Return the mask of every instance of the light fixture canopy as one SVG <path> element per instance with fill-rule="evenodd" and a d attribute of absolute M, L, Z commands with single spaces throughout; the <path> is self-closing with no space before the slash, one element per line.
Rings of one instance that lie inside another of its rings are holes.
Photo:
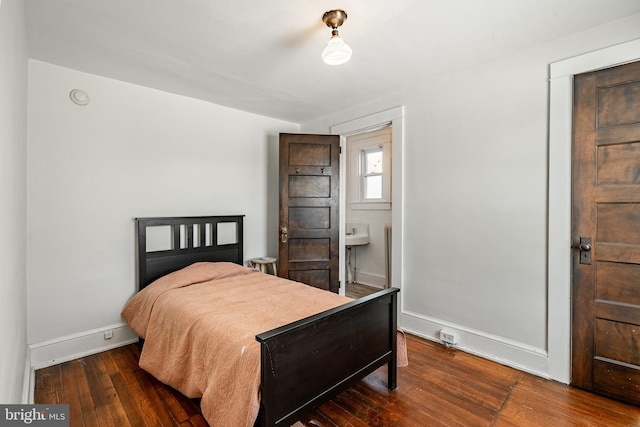
<path fill-rule="evenodd" d="M 352 57 L 352 50 L 343 40 L 339 35 L 338 29 L 344 22 L 347 18 L 347 14 L 342 10 L 331 10 L 326 12 L 325 12 L 322 18 L 323 22 L 332 29 L 332 35 L 327 46 L 325 48 L 322 53 L 322 57 L 325 63 L 332 65 L 338 65 L 346 63 Z"/>

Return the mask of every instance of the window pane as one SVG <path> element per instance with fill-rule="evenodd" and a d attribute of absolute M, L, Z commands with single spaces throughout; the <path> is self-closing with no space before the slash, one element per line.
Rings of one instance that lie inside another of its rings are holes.
<path fill-rule="evenodd" d="M 378 199 L 382 198 L 382 175 L 375 175 L 373 176 L 369 176 L 365 177 L 365 199 Z"/>
<path fill-rule="evenodd" d="M 374 174 L 380 174 L 383 172 L 382 165 L 383 156 L 382 150 L 378 150 L 372 151 L 365 152 L 365 175 Z"/>

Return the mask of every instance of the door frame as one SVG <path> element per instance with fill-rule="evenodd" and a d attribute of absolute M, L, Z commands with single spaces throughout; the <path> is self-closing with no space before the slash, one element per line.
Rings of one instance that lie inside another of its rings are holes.
<path fill-rule="evenodd" d="M 550 65 L 550 90 L 548 208 L 548 313 L 547 325 L 548 353 L 548 375 L 552 379 L 569 384 L 571 379 L 571 263 L 572 256 L 571 241 L 571 173 L 573 106 L 573 75 L 585 73 L 640 60 L 640 39 L 631 41 L 556 62 Z"/>
<path fill-rule="evenodd" d="M 402 254 L 404 230 L 403 225 L 403 147 L 404 106 L 399 106 L 356 119 L 330 126 L 330 133 L 334 135 L 341 135 L 340 145 L 343 153 L 346 153 L 346 137 L 381 128 L 388 125 L 392 125 L 392 175 L 391 179 L 392 193 L 392 209 L 391 213 L 392 223 L 392 286 L 402 289 L 403 281 L 403 269 Z M 343 232 L 345 228 L 346 216 L 346 162 L 341 160 L 340 191 L 340 230 L 339 251 L 340 263 L 339 274 L 341 286 L 340 293 L 344 295 L 345 285 L 345 237 Z M 403 292 L 400 292 L 398 301 L 399 305 L 399 313 L 402 313 L 403 301 Z"/>

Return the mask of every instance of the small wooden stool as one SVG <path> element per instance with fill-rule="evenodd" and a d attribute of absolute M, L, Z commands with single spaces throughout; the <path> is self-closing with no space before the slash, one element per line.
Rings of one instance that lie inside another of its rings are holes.
<path fill-rule="evenodd" d="M 272 270 L 273 274 L 277 276 L 277 270 L 276 265 L 277 259 L 273 257 L 259 257 L 261 258 L 256 258 L 249 260 L 251 267 L 258 269 L 263 273 L 267 273 L 267 265 L 271 265 Z"/>

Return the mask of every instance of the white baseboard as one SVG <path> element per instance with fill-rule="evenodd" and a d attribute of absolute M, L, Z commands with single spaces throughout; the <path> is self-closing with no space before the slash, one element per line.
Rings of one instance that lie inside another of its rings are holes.
<path fill-rule="evenodd" d="M 433 341 L 440 342 L 439 332 L 443 329 L 456 335 L 457 343 L 454 347 L 460 350 L 545 378 L 549 379 L 548 368 L 548 354 L 545 350 L 514 341 L 450 323 L 436 318 L 431 318 L 403 310 L 399 320 L 401 327 L 407 332 Z"/>
<path fill-rule="evenodd" d="M 386 286 L 386 278 L 383 276 L 358 271 L 356 277 L 357 283 L 370 286 L 376 287 L 382 289 Z"/>
<path fill-rule="evenodd" d="M 138 337 L 126 324 L 122 323 L 58 338 L 44 342 L 33 344 L 29 346 L 30 361 L 30 370 L 39 369 L 115 348 L 136 342 L 138 341 Z M 106 340 L 104 337 L 106 331 L 112 331 L 112 338 Z"/>

